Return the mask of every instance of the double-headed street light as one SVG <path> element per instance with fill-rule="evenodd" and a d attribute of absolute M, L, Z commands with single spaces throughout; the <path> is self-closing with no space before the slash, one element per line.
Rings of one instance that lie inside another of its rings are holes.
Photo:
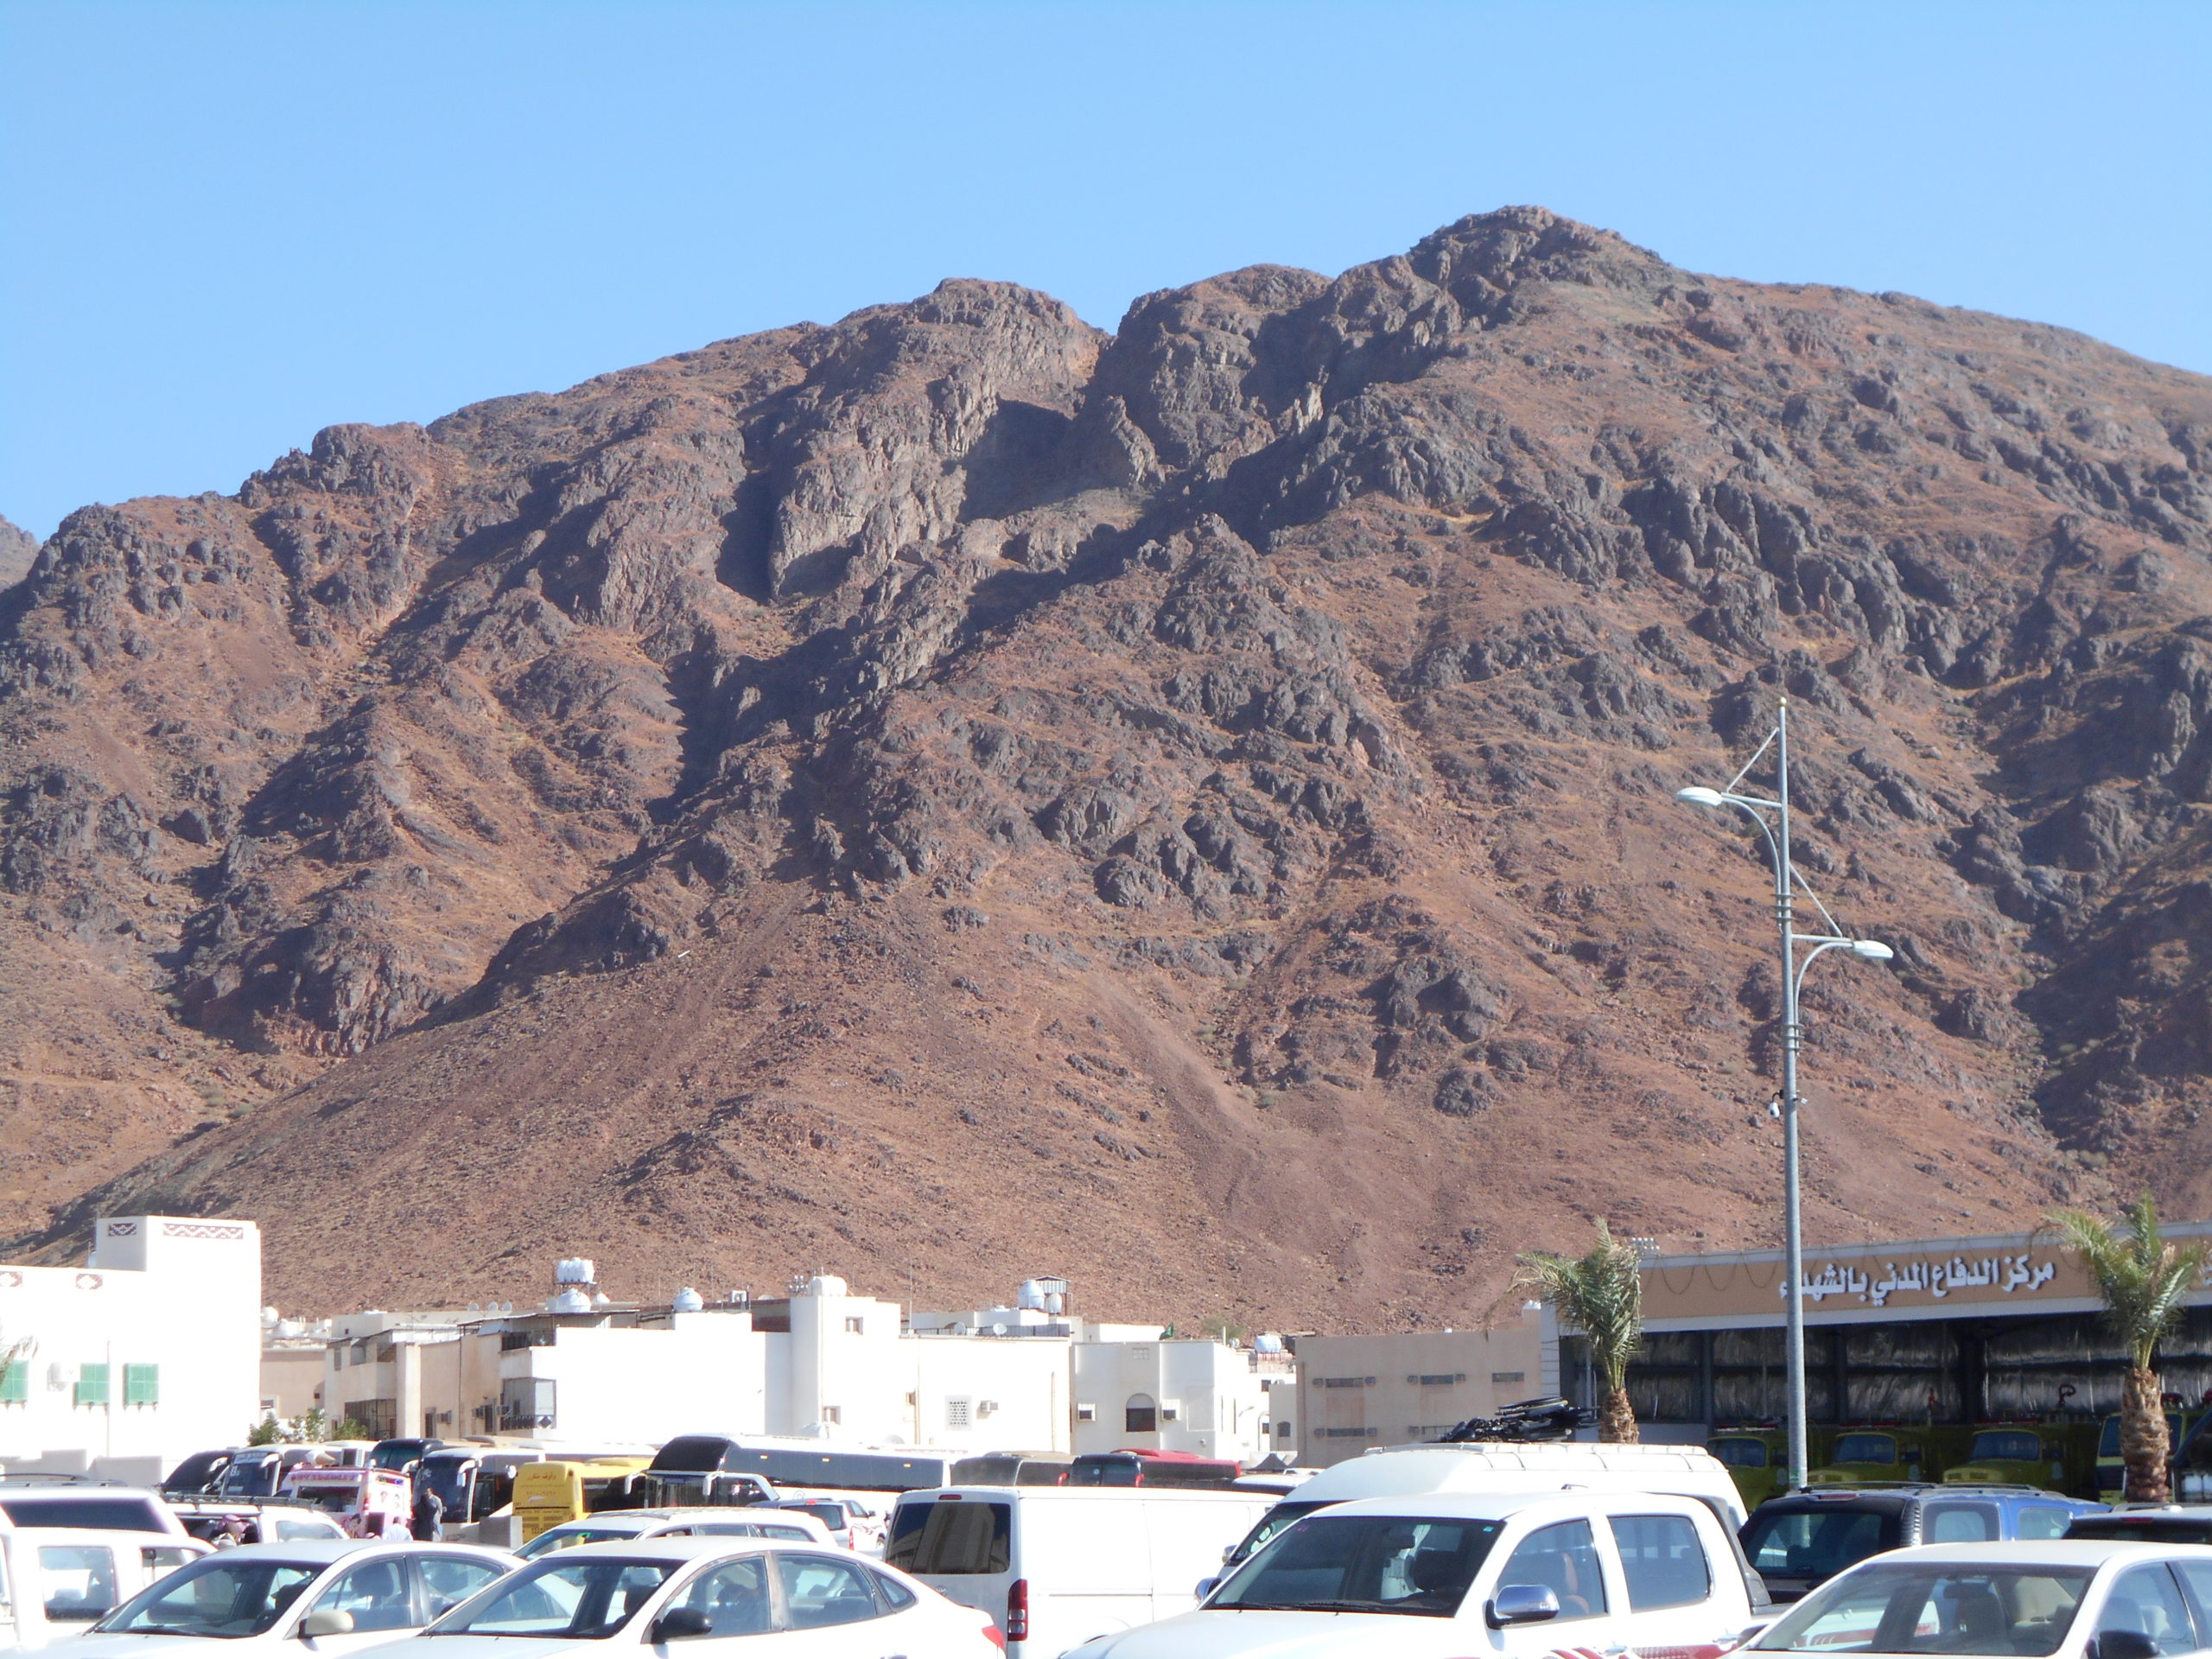
<path fill-rule="evenodd" d="M 1894 953 L 1885 944 L 1847 934 L 1794 868 L 1791 859 L 1787 697 L 1778 699 L 1777 724 L 1758 750 L 1723 790 L 1695 785 L 1677 791 L 1676 800 L 1699 807 L 1736 807 L 1758 824 L 1769 846 L 1775 876 L 1774 905 L 1780 944 L 1783 1000 L 1783 1076 L 1780 1103 L 1784 1138 L 1788 1426 L 1790 1484 L 1801 1488 L 1807 1484 L 1808 1460 L 1804 1335 L 1800 1146 L 1798 1122 L 1797 1062 L 1802 1037 L 1798 1003 L 1804 975 L 1817 957 L 1839 948 L 1864 961 L 1889 961 Z M 1745 776 L 1771 747 L 1777 753 L 1777 799 L 1737 792 Z M 1820 913 L 1830 931 L 1808 935 L 1795 932 L 1793 896 L 1801 888 Z M 1801 946 L 1811 946 L 1800 962 L 1796 952 Z"/>

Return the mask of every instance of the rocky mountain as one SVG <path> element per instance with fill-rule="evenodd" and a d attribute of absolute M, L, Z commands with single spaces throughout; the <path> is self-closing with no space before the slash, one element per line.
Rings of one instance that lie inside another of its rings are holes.
<path fill-rule="evenodd" d="M 3 588 L 21 579 L 30 569 L 37 556 L 39 546 L 36 537 L 0 515 L 0 588 Z"/>
<path fill-rule="evenodd" d="M 1515 1249 L 1574 1240 L 1595 1214 L 1681 1249 L 1770 1243 L 1778 1231 L 1769 907 L 1745 830 L 1675 804 L 1681 784 L 1726 779 L 1792 698 L 1801 857 L 1832 909 L 1897 950 L 1889 969 L 1822 963 L 1808 982 L 1809 1227 L 1815 1240 L 1998 1230 L 2147 1181 L 2178 1211 L 2206 1212 L 2205 1010 L 2212 1002 L 2212 384 L 2053 328 L 1884 296 L 1710 278 L 1539 208 L 1475 216 L 1340 278 L 1265 266 L 1145 297 L 1109 336 L 1039 293 L 982 281 L 404 427 L 333 427 L 230 495 L 143 500 L 73 514 L 0 616 L 0 1220 L 23 1248 L 64 1249 L 92 1211 L 160 1206 L 256 1216 L 271 1231 L 272 1294 L 289 1308 L 531 1294 L 554 1251 L 594 1254 L 620 1293 L 771 1283 L 818 1266 L 885 1293 L 949 1302 L 1063 1270 L 1091 1310 L 1287 1325 L 1471 1322 L 1497 1303 Z"/>

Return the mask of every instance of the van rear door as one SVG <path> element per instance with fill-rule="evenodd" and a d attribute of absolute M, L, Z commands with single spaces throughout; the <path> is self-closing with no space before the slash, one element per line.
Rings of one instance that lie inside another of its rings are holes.
<path fill-rule="evenodd" d="M 1027 1587 L 1030 1622 L 1029 1644 L 1020 1653 L 1055 1656 L 1095 1637 L 1125 1630 L 1153 1621 L 1155 1584 L 1147 1512 L 1158 1506 L 1130 1491 L 1119 1495 L 1040 1497 L 1019 1500 L 1014 1567 Z M 1191 1584 L 1166 1587 L 1180 1591 L 1186 1609 Z"/>
<path fill-rule="evenodd" d="M 1014 1569 L 1015 1512 L 1011 1493 L 928 1492 L 902 1496 L 896 1507 L 884 1558 L 887 1564 L 909 1573 L 953 1601 L 988 1614 L 1002 1630 L 1006 1625 L 1007 1595 L 1018 1575 Z"/>

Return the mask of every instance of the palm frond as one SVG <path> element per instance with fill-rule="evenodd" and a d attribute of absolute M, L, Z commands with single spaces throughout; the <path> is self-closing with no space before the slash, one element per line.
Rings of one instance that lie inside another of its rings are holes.
<path fill-rule="evenodd" d="M 1605 1221 L 1599 1219 L 1593 1249 L 1580 1258 L 1548 1252 L 1526 1253 L 1518 1258 L 1527 1273 L 1518 1282 L 1536 1287 L 1589 1342 L 1593 1363 L 1612 1389 L 1622 1388 L 1627 1364 L 1642 1348 L 1641 1255 L 1634 1246 L 1614 1239 Z"/>
<path fill-rule="evenodd" d="M 2045 1217 L 2045 1226 L 2078 1259 L 2096 1285 L 2107 1325 L 2140 1366 L 2152 1365 L 2158 1344 L 2179 1319 L 2184 1297 L 2202 1275 L 2212 1243 L 2202 1241 L 2183 1247 L 2163 1240 L 2153 1199 L 2146 1192 L 2126 1208 L 2118 1227 L 2086 1211 L 2061 1209 Z"/>

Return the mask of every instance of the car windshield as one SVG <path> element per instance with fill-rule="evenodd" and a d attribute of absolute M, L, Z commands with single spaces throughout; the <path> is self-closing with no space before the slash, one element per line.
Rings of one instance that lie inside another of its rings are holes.
<path fill-rule="evenodd" d="M 1719 1461 L 1732 1467 L 1763 1468 L 1768 1465 L 1769 1453 L 1767 1446 L 1762 1440 L 1744 1437 L 1714 1439 L 1707 1442 L 1708 1449 Z"/>
<path fill-rule="evenodd" d="M 524 1560 L 534 1559 L 554 1552 L 583 1544 L 633 1539 L 640 1535 L 638 1527 L 601 1527 L 582 1526 L 572 1529 L 555 1529 L 523 1545 L 516 1553 Z"/>
<path fill-rule="evenodd" d="M 1826 1579 L 1872 1555 L 1897 1548 L 1902 1541 L 1901 1509 L 1893 1504 L 1881 1508 L 1829 1506 L 1789 1509 L 1769 1503 L 1758 1510 L 1742 1533 L 1743 1548 L 1754 1569 L 1763 1575 L 1792 1579 Z"/>
<path fill-rule="evenodd" d="M 1273 1506 L 1236 1548 L 1230 1560 L 1233 1562 L 1243 1561 L 1281 1533 L 1296 1520 L 1326 1506 L 1325 1503 L 1285 1501 Z"/>
<path fill-rule="evenodd" d="M 149 1498 L 104 1498 L 79 1496 L 29 1497 L 12 1494 L 0 1500 L 0 1510 L 16 1527 L 162 1531 L 169 1529 L 162 1513 Z"/>
<path fill-rule="evenodd" d="M 2039 1460 L 2043 1454 L 2040 1436 L 2032 1432 L 2015 1430 L 1979 1432 L 1975 1434 L 1971 1444 L 1969 1462 L 2006 1461 L 2030 1462 Z"/>
<path fill-rule="evenodd" d="M 1840 1436 L 1830 1460 L 1835 1464 L 1891 1464 L 1897 1461 L 1897 1442 L 1894 1437 L 1885 1433 L 1852 1433 Z"/>
<path fill-rule="evenodd" d="M 1293 1610 L 1383 1613 L 1448 1618 L 1454 1614 L 1500 1530 L 1502 1522 L 1386 1516 L 1320 1515 L 1305 1519 L 1266 1545 L 1230 1578 L 1205 1605 L 1216 1610 Z"/>
<path fill-rule="evenodd" d="M 2092 1569 L 2042 1566 L 1990 1566 L 1950 1562 L 1886 1564 L 1877 1561 L 1815 1591 L 1751 1645 L 1756 1651 L 1936 1653 L 1974 1656 L 2048 1656 L 2063 1642 L 2092 1576 Z"/>
<path fill-rule="evenodd" d="M 601 1557 L 586 1560 L 543 1560 L 520 1570 L 487 1599 L 472 1604 L 427 1631 L 429 1636 L 482 1635 L 597 1639 L 615 1635 L 644 1605 L 677 1567 L 675 1562 Z"/>
<path fill-rule="evenodd" d="M 180 1568 L 126 1602 L 93 1627 L 100 1632 L 175 1635 L 230 1638 L 261 1636 L 277 1622 L 323 1568 L 312 1563 L 216 1556 Z"/>

